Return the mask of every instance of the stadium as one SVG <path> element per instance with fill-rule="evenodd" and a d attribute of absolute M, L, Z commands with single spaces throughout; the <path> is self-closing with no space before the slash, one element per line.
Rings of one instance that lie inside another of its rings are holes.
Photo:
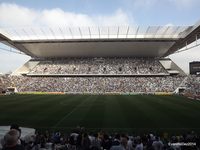
<path fill-rule="evenodd" d="M 0 115 L 0 126 L 7 126 L 14 123 L 41 131 L 57 131 L 70 132 L 76 127 L 76 134 L 82 130 L 90 132 L 111 133 L 133 133 L 140 135 L 147 133 L 158 135 L 166 133 L 170 135 L 186 133 L 193 137 L 192 141 L 189 137 L 185 142 L 197 142 L 194 141 L 193 132 L 200 133 L 200 78 L 199 74 L 200 70 L 197 70 L 194 75 L 188 75 L 175 63 L 168 56 L 176 52 L 190 44 L 198 41 L 200 37 L 200 22 L 190 26 L 125 26 L 107 27 L 103 26 L 95 27 L 48 27 L 40 28 L 36 27 L 24 28 L 0 28 L 0 42 L 8 46 L 18 50 L 22 53 L 31 57 L 25 64 L 21 66 L 9 75 L 0 75 Z M 68 149 L 77 149 L 73 145 L 70 140 Z M 58 146 L 57 149 L 63 149 L 63 147 Z M 142 141 L 135 137 L 136 141 Z M 175 138 L 172 142 L 177 142 Z M 144 138 L 142 143 L 145 145 Z"/>

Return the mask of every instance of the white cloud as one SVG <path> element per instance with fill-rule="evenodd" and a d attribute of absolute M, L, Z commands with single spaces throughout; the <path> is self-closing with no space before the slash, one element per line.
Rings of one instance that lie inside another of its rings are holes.
<path fill-rule="evenodd" d="M 30 25 L 34 23 L 37 18 L 37 13 L 30 9 L 16 5 L 17 4 L 9 4 L 3 3 L 1 4 L 0 5 L 0 21 L 1 19 L 0 25 L 3 26 L 7 27 L 8 26 L 15 26 Z"/>
<path fill-rule="evenodd" d="M 107 16 L 98 16 L 95 18 L 94 19 L 98 26 L 99 25 L 110 26 L 114 26 L 119 25 L 117 26 L 124 25 L 129 25 L 131 24 L 130 20 L 131 22 L 131 18 L 124 12 L 120 9 L 118 9 L 115 13 Z"/>
<path fill-rule="evenodd" d="M 130 18 L 124 11 L 120 9 L 116 10 L 113 14 L 109 15 L 102 15 L 90 16 L 86 14 L 77 13 L 65 11 L 59 8 L 41 10 L 37 10 L 31 9 L 21 6 L 14 4 L 7 3 L 4 3 L 0 4 L 0 26 L 7 27 L 31 26 L 92 26 L 101 25 L 105 26 L 110 25 L 128 25 L 132 23 L 133 23 L 133 19 L 130 19 Z"/>
<path fill-rule="evenodd" d="M 84 14 L 79 14 L 71 12 L 65 12 L 62 10 L 58 8 L 54 9 L 48 10 L 45 10 L 37 14 L 39 17 L 40 15 L 40 19 L 38 19 L 38 24 L 40 25 L 42 24 L 46 26 L 91 26 L 95 25 L 95 23 L 93 19 L 89 16 Z"/>

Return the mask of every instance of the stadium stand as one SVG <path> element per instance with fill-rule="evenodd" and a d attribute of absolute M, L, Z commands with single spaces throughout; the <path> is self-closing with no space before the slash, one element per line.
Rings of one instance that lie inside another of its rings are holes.
<path fill-rule="evenodd" d="M 0 78 L 0 94 L 4 92 L 7 88 L 8 86 L 9 88 L 10 82 L 11 84 L 9 77 L 6 75 L 1 75 Z"/>
<path fill-rule="evenodd" d="M 195 98 L 196 100 L 196 98 L 200 99 L 200 76 L 196 75 L 189 75 L 184 82 L 185 89 L 184 93 L 190 97 Z"/>
<path fill-rule="evenodd" d="M 18 76 L 10 75 L 0 75 L 0 92 L 6 91 L 6 87 L 16 87 L 19 92 L 54 92 L 77 93 L 121 93 L 144 93 L 167 92 L 174 92 L 179 86 L 184 87 L 185 93 L 189 93 L 195 95 L 200 95 L 200 86 L 199 82 L 200 80 L 198 76 L 189 76 L 178 74 L 172 75 L 168 73 L 168 69 L 169 68 L 165 69 L 158 59 L 148 58 L 79 58 L 73 59 L 72 58 L 68 58 L 64 59 L 55 59 L 41 60 L 26 74 Z"/>
<path fill-rule="evenodd" d="M 145 93 L 150 92 L 173 92 L 177 86 L 181 82 L 181 78 L 165 77 L 153 77 L 155 78 L 149 77 L 122 77 L 114 78 L 105 77 L 107 78 L 99 77 L 88 77 L 80 78 L 82 77 L 76 78 L 62 78 L 42 77 L 28 77 L 24 78 L 17 78 L 18 84 L 16 87 L 18 87 L 18 91 L 24 92 L 25 91 L 33 91 L 54 92 L 58 92 L 79 93 L 124 93 L 138 92 L 136 93 L 143 92 Z M 20 79 L 21 85 L 19 82 Z M 14 81 L 13 78 L 12 81 Z"/>
<path fill-rule="evenodd" d="M 167 74 L 167 72 L 160 63 L 158 59 L 150 58 L 78 58 L 80 59 L 75 58 L 71 59 L 67 58 L 69 59 L 48 60 L 40 61 L 40 63 L 33 68 L 30 72 L 30 74 L 94 74 L 126 74 L 133 74 L 137 75 L 142 74 L 148 75 L 155 74 Z"/>
<path fill-rule="evenodd" d="M 19 76 L 12 76 L 14 75 L 0 77 L 3 87 L 0 88 L 6 90 L 6 87 L 16 87 L 19 92 L 54 92 L 77 93 L 143 93 L 168 92 L 172 92 L 177 89 L 182 82 L 185 76 L 180 74 L 172 75 L 169 74 L 167 69 L 160 63 L 159 59 L 153 58 L 67 58 L 63 59 L 53 59 L 37 60 L 31 59 L 32 62 L 37 61 L 36 65 L 30 69 L 27 73 Z"/>

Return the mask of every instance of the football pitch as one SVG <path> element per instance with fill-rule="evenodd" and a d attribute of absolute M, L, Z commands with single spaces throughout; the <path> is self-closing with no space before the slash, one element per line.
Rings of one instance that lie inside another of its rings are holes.
<path fill-rule="evenodd" d="M 200 101 L 194 100 L 179 96 L 164 96 L 142 95 L 90 95 L 12 95 L 8 96 L 0 96 L 0 126 L 16 123 L 24 127 L 32 127 L 40 130 L 47 130 L 45 129 L 55 130 L 59 129 L 65 131 L 70 130 L 77 126 L 81 126 L 87 129 L 92 130 L 117 131 L 141 132 L 148 131 L 146 132 L 157 131 L 168 131 L 177 132 L 186 130 L 194 130 L 198 132 L 200 131 Z"/>

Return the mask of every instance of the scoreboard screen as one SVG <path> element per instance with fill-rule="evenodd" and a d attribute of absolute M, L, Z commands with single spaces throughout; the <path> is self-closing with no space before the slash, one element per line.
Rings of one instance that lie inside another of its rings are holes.
<path fill-rule="evenodd" d="M 196 74 L 194 75 L 200 74 L 200 61 L 198 62 L 190 62 L 189 66 L 190 70 L 190 74 Z"/>

